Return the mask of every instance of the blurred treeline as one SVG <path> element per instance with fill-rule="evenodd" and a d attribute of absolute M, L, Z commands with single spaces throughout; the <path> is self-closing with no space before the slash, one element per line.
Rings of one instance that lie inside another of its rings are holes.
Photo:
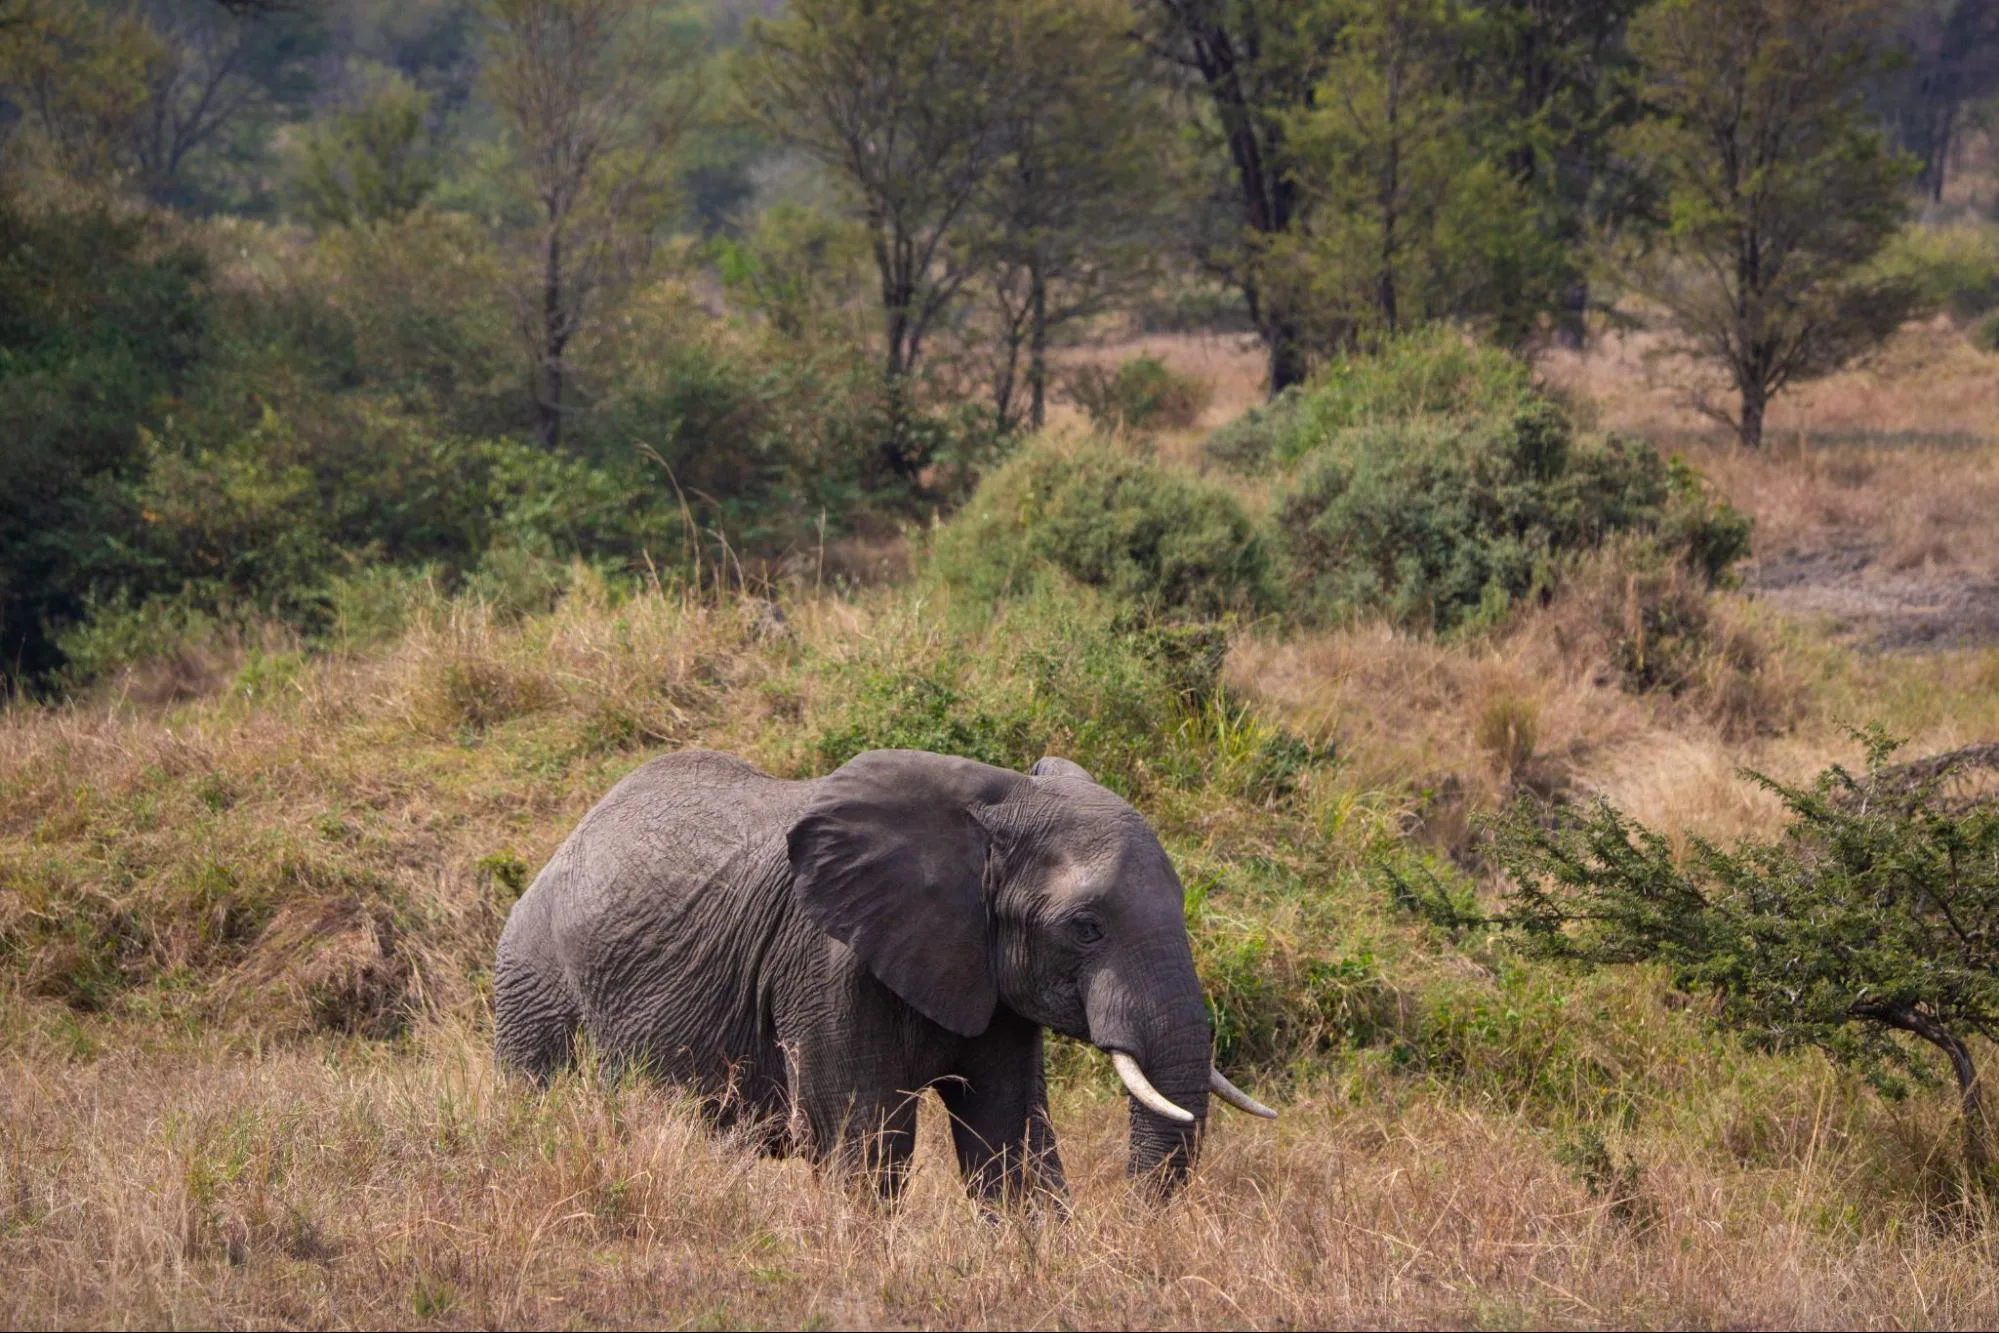
<path fill-rule="evenodd" d="M 576 557 L 629 574 L 825 570 L 827 546 L 952 506 L 1065 394 L 1109 420 L 1105 380 L 1064 376 L 1056 349 L 1113 329 L 1233 328 L 1263 339 L 1273 392 L 1407 329 L 1442 320 L 1519 352 L 1584 335 L 1586 314 L 1624 287 L 1672 313 L 1683 335 L 1725 365 L 1746 443 L 1765 395 L 1836 360 L 1906 308 L 1907 283 L 1852 282 L 1913 207 L 1944 200 L 1953 171 L 1982 171 L 1999 78 L 1999 8 L 1979 0 L 1330 0 L 685 0 L 0 0 L 0 653 L 9 682 L 59 689 L 174 629 L 281 624 L 310 639 L 339 634 L 386 581 L 422 578 L 525 598 Z M 1747 243 L 1805 256 L 1782 276 L 1701 287 L 1685 275 Z M 1769 154 L 1747 164 L 1703 116 L 1728 96 Z"/>

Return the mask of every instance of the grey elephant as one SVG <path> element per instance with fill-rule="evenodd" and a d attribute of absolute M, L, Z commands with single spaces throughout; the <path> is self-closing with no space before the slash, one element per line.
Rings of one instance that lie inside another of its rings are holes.
<path fill-rule="evenodd" d="M 1182 886 L 1159 840 L 1136 810 L 1069 761 L 1045 757 L 1027 775 L 960 758 L 902 749 L 865 752 L 820 780 L 780 781 L 727 754 L 693 750 L 660 757 L 631 773 L 592 809 L 513 908 L 499 944 L 494 989 L 497 1058 L 541 1080 L 572 1060 L 580 1030 L 610 1070 L 637 1069 L 692 1088 L 718 1120 L 746 1128 L 766 1150 L 837 1159 L 892 1197 L 907 1175 L 921 1091 L 934 1086 L 948 1111 L 956 1155 L 970 1191 L 986 1199 L 1065 1194 L 1043 1078 L 1044 1027 L 1107 1050 L 1132 1099 L 1129 1170 L 1177 1186 L 1194 1159 L 1211 1092 L 1254 1114 L 1275 1115 L 1213 1070 L 1208 1019 L 1184 927 Z"/>

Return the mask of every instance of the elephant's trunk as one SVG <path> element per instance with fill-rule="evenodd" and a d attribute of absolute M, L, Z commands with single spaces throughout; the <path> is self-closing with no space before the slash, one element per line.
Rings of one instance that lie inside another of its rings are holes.
<path fill-rule="evenodd" d="M 1180 1186 L 1197 1157 L 1201 1130 L 1207 1114 L 1211 1072 L 1209 1024 L 1189 956 L 1147 978 L 1147 984 L 1128 983 L 1119 971 L 1105 970 L 1089 987 L 1090 1033 L 1095 1044 L 1113 1053 L 1130 1096 L 1129 1174 L 1149 1178 L 1166 1193 Z M 1171 1114 L 1177 1108 L 1192 1119 Z"/>
<path fill-rule="evenodd" d="M 1178 1188 L 1196 1160 L 1208 1107 L 1209 1054 L 1205 1021 L 1191 1053 L 1180 1051 L 1159 1054 L 1147 1060 L 1146 1078 L 1163 1097 L 1195 1118 L 1190 1121 L 1171 1118 L 1141 1104 L 1136 1097 L 1131 1097 L 1128 1174 L 1150 1178 L 1166 1193 Z"/>

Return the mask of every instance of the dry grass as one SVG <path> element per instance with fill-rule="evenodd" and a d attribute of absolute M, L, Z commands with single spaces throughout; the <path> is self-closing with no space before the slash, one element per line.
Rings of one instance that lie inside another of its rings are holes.
<path fill-rule="evenodd" d="M 889 1214 L 795 1164 L 765 1161 L 712 1137 L 656 1088 L 600 1089 L 585 1080 L 536 1096 L 494 1081 L 479 1037 L 440 1027 L 400 1053 L 346 1047 L 172 1063 L 113 1055 L 83 1066 L 16 1056 L 3 1079 L 0 1321 L 10 1325 L 518 1326 L 1117 1327 L 1596 1324 L 1979 1326 L 1999 1314 L 1999 1273 L 1986 1227 L 1886 1226 L 1858 1235 L 1841 1220 L 1840 1182 L 1856 1168 L 1827 1115 L 1814 1118 L 1796 1161 L 1756 1172 L 1649 1151 L 1594 1192 L 1534 1133 L 1504 1113 L 1426 1103 L 1355 1105 L 1305 1097 L 1275 1130 L 1235 1119 L 1218 1126 L 1201 1172 L 1183 1198 L 1158 1212 L 1134 1200 L 1121 1178 L 1122 1110 L 1078 1093 L 1057 1104 L 1076 1201 L 1069 1221 L 983 1220 L 958 1191 L 933 1114 L 905 1206 Z"/>
<path fill-rule="evenodd" d="M 1993 422 L 1999 421 L 1999 377 L 1994 377 L 1992 355 L 1977 350 L 1945 319 L 1907 327 L 1869 360 L 1835 375 L 1789 389 L 1772 402 L 1765 435 L 1773 449 L 1795 448 L 1801 436 L 1808 444 L 1884 444 L 1939 442 L 1967 446 L 1994 443 Z M 1652 333 L 1608 333 L 1581 353 L 1556 349 L 1543 353 L 1538 366 L 1544 377 L 1590 400 L 1602 425 L 1677 443 L 1714 436 L 1720 428 L 1690 406 L 1694 393 L 1707 386 L 1703 369 L 1661 353 L 1661 338 Z"/>

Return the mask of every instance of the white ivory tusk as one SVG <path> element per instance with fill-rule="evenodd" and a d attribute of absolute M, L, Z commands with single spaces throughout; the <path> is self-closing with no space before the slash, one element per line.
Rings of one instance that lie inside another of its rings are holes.
<path fill-rule="evenodd" d="M 1135 1058 L 1123 1051 L 1111 1051 L 1110 1056 L 1116 1072 L 1132 1096 L 1143 1106 L 1164 1118 L 1184 1123 L 1192 1123 L 1197 1119 L 1194 1115 L 1165 1098 L 1146 1078 Z"/>
<path fill-rule="evenodd" d="M 1253 1115 L 1270 1119 L 1278 1118 L 1277 1112 L 1236 1087 L 1217 1069 L 1211 1067 L 1210 1088 L 1224 1101 L 1238 1109 Z"/>

